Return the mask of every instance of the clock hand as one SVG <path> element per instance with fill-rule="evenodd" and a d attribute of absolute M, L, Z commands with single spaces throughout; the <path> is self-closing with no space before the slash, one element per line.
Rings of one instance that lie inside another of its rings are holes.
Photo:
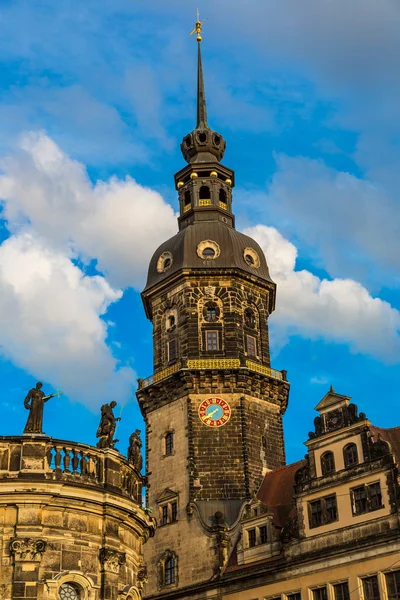
<path fill-rule="evenodd" d="M 205 421 L 212 418 L 213 415 L 217 413 L 219 409 L 217 407 L 216 409 L 207 415 L 203 420 Z"/>

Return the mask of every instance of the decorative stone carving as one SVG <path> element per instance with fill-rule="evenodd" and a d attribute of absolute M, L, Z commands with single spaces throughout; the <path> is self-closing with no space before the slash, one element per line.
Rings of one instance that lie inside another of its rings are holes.
<path fill-rule="evenodd" d="M 218 557 L 218 562 L 217 566 L 215 570 L 216 575 L 220 575 L 223 571 L 227 564 L 229 555 L 229 545 L 228 527 L 225 521 L 224 516 L 220 511 L 217 511 L 214 516 L 213 523 L 213 528 L 216 533 L 216 542 Z"/>
<path fill-rule="evenodd" d="M 104 571 L 110 571 L 114 573 L 118 574 L 121 566 L 126 563 L 126 553 L 118 551 L 114 549 L 106 547 L 100 549 L 99 555 L 99 559 Z"/>
<path fill-rule="evenodd" d="M 295 484 L 297 485 L 307 483 L 310 479 L 311 477 L 309 461 L 309 456 L 307 453 L 305 456 L 306 464 L 301 467 L 296 471 L 295 476 Z"/>
<path fill-rule="evenodd" d="M 142 590 L 144 586 L 148 581 L 148 572 L 147 567 L 146 565 L 142 565 L 138 570 L 137 577 L 137 585 L 140 590 Z"/>
<path fill-rule="evenodd" d="M 42 539 L 34 538 L 15 538 L 10 541 L 10 554 L 14 555 L 15 560 L 36 561 L 40 561 L 44 552 L 46 548 L 46 541 Z"/>
<path fill-rule="evenodd" d="M 298 519 L 297 515 L 292 517 L 289 517 L 284 526 L 282 530 L 281 537 L 283 543 L 291 541 L 293 539 L 299 538 L 299 528 Z"/>

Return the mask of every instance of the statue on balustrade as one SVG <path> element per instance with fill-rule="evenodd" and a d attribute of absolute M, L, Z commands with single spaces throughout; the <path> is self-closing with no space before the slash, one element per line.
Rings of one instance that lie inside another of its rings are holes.
<path fill-rule="evenodd" d="M 136 431 L 132 433 L 129 439 L 128 456 L 128 462 L 131 464 L 139 471 L 142 469 L 142 455 L 141 451 L 142 443 L 140 437 L 141 431 L 137 429 Z"/>
<path fill-rule="evenodd" d="M 101 417 L 99 426 L 95 436 L 100 439 L 99 440 L 96 447 L 104 449 L 109 448 L 114 448 L 115 444 L 120 440 L 114 439 L 113 440 L 116 428 L 116 423 L 121 420 L 120 417 L 114 417 L 113 410 L 117 403 L 113 400 L 111 403 L 102 405 L 101 410 Z"/>
<path fill-rule="evenodd" d="M 35 388 L 32 388 L 28 393 L 24 401 L 24 407 L 29 410 L 29 414 L 26 425 L 24 430 L 24 434 L 43 434 L 42 428 L 43 426 L 43 417 L 44 403 L 55 396 L 59 397 L 63 393 L 58 391 L 57 392 L 46 396 L 42 389 L 42 383 L 37 381 Z"/>

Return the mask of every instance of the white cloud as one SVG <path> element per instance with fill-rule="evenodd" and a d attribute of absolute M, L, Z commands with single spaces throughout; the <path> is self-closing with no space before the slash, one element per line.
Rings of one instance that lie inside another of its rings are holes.
<path fill-rule="evenodd" d="M 294 245 L 283 237 L 276 229 L 262 225 L 246 228 L 246 233 L 256 239 L 265 252 L 272 276 L 278 286 L 277 297 L 277 308 L 272 321 L 281 344 L 285 343 L 292 334 L 312 339 L 320 339 L 348 344 L 353 352 L 362 353 L 392 362 L 399 361 L 400 343 L 400 312 L 393 308 L 386 302 L 371 296 L 364 286 L 351 279 L 320 279 L 307 270 L 295 271 L 295 265 L 297 250 Z"/>
<path fill-rule="evenodd" d="M 82 164 L 69 158 L 52 140 L 42 133 L 31 133 L 22 138 L 20 149 L 12 156 L 3 160 L 0 188 L 4 216 L 11 235 L 0 247 L 0 352 L 20 367 L 64 390 L 72 398 L 93 406 L 111 398 L 123 400 L 130 397 L 135 378 L 133 368 L 119 365 L 107 343 L 107 331 L 111 324 L 102 319 L 111 303 L 123 296 L 120 287 L 142 287 L 150 257 L 156 246 L 176 231 L 176 220 L 172 209 L 157 192 L 143 187 L 130 178 L 92 184 Z M 76 258 L 86 261 L 94 259 L 104 276 L 88 276 L 72 261 Z M 118 351 L 118 343 L 111 346 Z"/>
<path fill-rule="evenodd" d="M 90 181 L 83 165 L 64 154 L 56 144 L 43 133 L 31 133 L 22 138 L 20 153 L 4 160 L 2 165 L 4 174 L 0 179 L 0 196 L 4 204 L 4 216 L 11 230 L 17 230 L 26 222 L 54 248 L 65 248 L 67 244 L 83 259 L 97 258 L 99 268 L 113 285 L 124 287 L 140 287 L 146 274 L 149 260 L 156 246 L 176 232 L 176 219 L 172 209 L 157 192 L 139 185 L 129 177 L 122 180 L 113 178 L 106 182 L 99 181 L 93 185 Z"/>
<path fill-rule="evenodd" d="M 106 345 L 107 328 L 100 316 L 106 312 L 108 306 L 119 299 L 123 293 L 111 288 L 104 278 L 99 276 L 88 277 L 62 252 L 50 249 L 44 241 L 32 233 L 25 232 L 10 237 L 0 247 L 0 348 L 3 354 L 14 363 L 63 390 L 69 397 L 95 406 L 111 397 L 122 400 L 129 397 L 136 375 L 130 367 L 120 368 Z"/>
<path fill-rule="evenodd" d="M 295 236 L 310 253 L 318 253 L 317 259 L 332 276 L 343 275 L 372 282 L 387 283 L 388 273 L 397 278 L 400 264 L 400 207 L 381 184 L 330 168 L 319 160 L 313 160 L 303 157 L 293 157 L 277 155 L 277 170 L 273 177 L 267 193 L 259 203 L 289 236 Z"/>

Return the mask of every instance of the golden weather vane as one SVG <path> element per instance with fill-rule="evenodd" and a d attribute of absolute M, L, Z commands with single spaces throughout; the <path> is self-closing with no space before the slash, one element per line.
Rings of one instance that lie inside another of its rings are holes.
<path fill-rule="evenodd" d="M 196 23 L 194 28 L 190 33 L 189 35 L 193 35 L 194 33 L 198 34 L 196 35 L 196 39 L 197 43 L 202 41 L 202 36 L 201 34 L 202 30 L 202 26 L 207 20 L 207 18 L 202 21 L 200 21 L 199 9 L 197 7 L 197 18 Z"/>

